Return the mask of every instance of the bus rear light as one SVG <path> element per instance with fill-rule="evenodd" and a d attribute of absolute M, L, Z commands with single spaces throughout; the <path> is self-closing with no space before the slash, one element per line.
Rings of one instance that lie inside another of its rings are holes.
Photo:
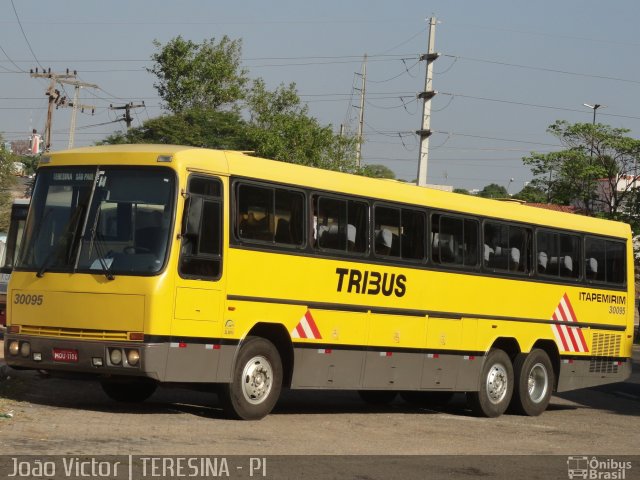
<path fill-rule="evenodd" d="M 122 364 L 123 357 L 121 349 L 113 348 L 109 350 L 109 358 L 112 365 L 114 365 L 118 366 Z"/>
<path fill-rule="evenodd" d="M 12 334 L 19 334 L 20 332 L 20 325 L 11 325 L 7 327 L 7 333 Z"/>
<path fill-rule="evenodd" d="M 23 342 L 20 347 L 20 352 L 23 357 L 29 357 L 31 353 L 31 347 L 29 342 Z"/>
<path fill-rule="evenodd" d="M 144 333 L 142 332 L 129 332 L 128 336 L 129 340 L 134 341 L 143 341 L 144 339 Z"/>
<path fill-rule="evenodd" d="M 11 341 L 9 345 L 9 353 L 12 355 L 18 355 L 19 349 L 20 351 L 20 346 L 18 341 Z"/>
<path fill-rule="evenodd" d="M 126 352 L 127 357 L 127 361 L 130 366 L 135 366 L 139 363 L 140 359 L 140 355 L 139 351 L 134 349 L 131 349 Z"/>

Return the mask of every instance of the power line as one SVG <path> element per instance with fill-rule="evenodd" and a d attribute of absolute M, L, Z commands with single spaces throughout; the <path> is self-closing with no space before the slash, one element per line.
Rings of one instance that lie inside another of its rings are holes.
<path fill-rule="evenodd" d="M 25 32 L 21 22 L 14 4 L 14 0 L 10 0 L 17 21 L 25 41 L 38 66 L 44 70 L 43 66 L 39 61 L 31 45 Z"/>
<path fill-rule="evenodd" d="M 441 56 L 452 58 L 498 65 L 526 69 L 549 72 L 582 77 L 616 81 L 636 84 L 640 84 L 640 80 L 626 79 L 624 78 L 578 72 L 567 71 L 553 68 L 519 64 L 512 63 L 501 61 L 461 56 L 457 55 L 444 54 Z"/>
<path fill-rule="evenodd" d="M 20 67 L 17 63 L 12 60 L 2 46 L 0 44 L 0 49 L 10 63 L 14 66 L 20 71 L 18 72 L 13 72 L 7 69 L 7 71 L 5 72 L 0 72 L 1 73 L 28 73 L 28 72 Z"/>

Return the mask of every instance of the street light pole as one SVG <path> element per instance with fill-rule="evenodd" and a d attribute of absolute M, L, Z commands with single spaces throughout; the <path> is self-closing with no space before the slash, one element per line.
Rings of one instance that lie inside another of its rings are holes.
<path fill-rule="evenodd" d="M 583 105 L 593 110 L 593 119 L 592 124 L 594 127 L 592 134 L 589 167 L 591 168 L 593 162 L 594 148 L 594 140 L 596 120 L 596 113 L 599 108 L 606 108 L 606 105 L 599 104 L 595 103 L 592 105 L 587 103 L 583 103 Z M 588 212 L 590 211 L 589 200 L 591 196 L 591 191 L 588 196 L 585 200 L 585 206 Z M 587 187 L 590 191 L 591 187 L 591 176 L 589 172 L 588 177 L 588 183 Z"/>
<path fill-rule="evenodd" d="M 595 125 L 596 121 L 596 112 L 598 108 L 606 108 L 606 105 L 596 104 L 593 105 L 585 103 L 583 105 L 593 110 L 593 125 Z"/>

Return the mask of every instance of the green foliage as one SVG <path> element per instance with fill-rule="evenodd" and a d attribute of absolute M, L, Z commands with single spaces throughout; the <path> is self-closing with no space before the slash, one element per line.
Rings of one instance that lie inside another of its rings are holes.
<path fill-rule="evenodd" d="M 507 190 L 504 186 L 499 185 L 495 183 L 491 183 L 483 188 L 478 194 L 478 196 L 486 198 L 495 198 L 493 199 L 509 198 Z"/>
<path fill-rule="evenodd" d="M 327 169 L 353 172 L 356 168 L 354 158 L 355 139 L 348 137 L 341 137 L 334 134 L 330 126 L 321 126 L 317 120 L 308 114 L 308 107 L 301 102 L 293 83 L 286 86 L 282 84 L 274 91 L 267 90 L 263 79 L 254 80 L 247 102 L 250 118 L 249 138 L 254 146 L 257 155 L 267 158 Z"/>
<path fill-rule="evenodd" d="M 626 136 L 629 130 L 601 124 L 580 123 L 570 124 L 565 121 L 558 121 L 548 128 L 548 132 L 555 136 L 566 149 L 543 154 L 533 152 L 530 156 L 523 158 L 523 162 L 530 167 L 534 177 L 532 185 L 545 192 L 550 202 L 561 204 L 578 203 L 587 213 L 593 215 L 596 211 L 605 212 L 609 218 L 616 218 L 630 199 L 635 186 L 633 182 L 621 183 L 618 179 L 636 175 L 635 168 L 640 156 L 640 141 Z"/>
<path fill-rule="evenodd" d="M 268 90 L 263 79 L 254 80 L 248 90 L 247 70 L 240 68 L 241 41 L 224 37 L 217 44 L 214 38 L 198 44 L 178 36 L 164 45 L 154 41 L 157 52 L 151 56 L 155 65 L 148 71 L 157 77 L 156 88 L 170 114 L 144 122 L 143 126 L 114 134 L 104 140 L 101 144 L 126 143 L 147 143 L 178 144 L 221 149 L 250 150 L 263 157 L 322 168 L 359 173 L 355 165 L 355 138 L 334 135 L 330 125 L 323 126 L 309 114 L 308 107 L 302 103 L 293 83 L 286 86 L 282 84 L 273 91 Z M 241 108 L 240 100 L 246 100 Z"/>
<path fill-rule="evenodd" d="M 166 108 L 175 113 L 194 108 L 206 108 L 217 109 L 225 105 L 232 105 L 240 99 L 244 98 L 248 72 L 240 67 L 242 45 L 241 40 L 232 40 L 225 36 L 217 44 L 214 37 L 198 44 L 178 36 L 163 45 L 156 40 L 153 45 L 159 50 L 150 57 L 155 63 L 148 71 L 158 77 L 154 86 L 165 103 Z"/>
<path fill-rule="evenodd" d="M 154 118 L 144 122 L 143 126 L 130 129 L 126 132 L 117 132 L 103 140 L 100 144 L 149 143 L 189 145 L 198 147 L 237 150 L 251 150 L 252 146 L 247 135 L 247 125 L 236 112 L 222 112 L 209 109 L 191 109 L 178 113 Z"/>
<path fill-rule="evenodd" d="M 453 193 L 463 194 L 466 195 L 470 195 L 470 193 L 467 189 L 461 188 L 455 188 L 453 191 Z"/>
<path fill-rule="evenodd" d="M 360 174 L 364 176 L 376 178 L 392 179 L 396 178 L 395 174 L 392 170 L 387 167 L 383 165 L 365 165 L 361 170 Z"/>
<path fill-rule="evenodd" d="M 1 134 L 0 137 L 0 231 L 7 232 L 10 220 L 10 215 L 12 199 L 11 191 L 16 182 L 15 176 L 12 171 L 13 163 L 19 159 L 14 155 L 5 150 L 2 146 L 4 142 Z"/>
<path fill-rule="evenodd" d="M 530 184 L 524 187 L 521 191 L 516 194 L 514 194 L 512 198 L 530 203 L 547 203 L 547 197 L 545 192 L 541 189 Z"/>
<path fill-rule="evenodd" d="M 25 172 L 27 175 L 35 173 L 37 169 L 40 159 L 41 155 L 34 156 L 32 155 L 23 155 L 17 157 L 17 160 L 25 165 Z"/>

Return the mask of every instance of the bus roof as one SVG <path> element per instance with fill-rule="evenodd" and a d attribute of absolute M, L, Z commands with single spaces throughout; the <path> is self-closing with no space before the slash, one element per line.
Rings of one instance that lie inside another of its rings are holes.
<path fill-rule="evenodd" d="M 436 190 L 398 181 L 394 182 L 260 158 L 243 152 L 215 150 L 173 145 L 131 144 L 103 146 L 87 147 L 57 152 L 47 155 L 50 160 L 42 162 L 43 165 L 89 165 L 93 164 L 114 165 L 152 165 L 164 164 L 178 170 L 187 168 L 226 175 L 233 175 L 343 193 L 385 201 L 425 206 L 443 210 L 572 230 L 589 232 L 627 238 L 630 234 L 630 228 L 627 224 L 569 213 L 552 211 L 513 202 L 507 202 Z M 159 157 L 172 157 L 171 163 L 159 163 Z"/>

